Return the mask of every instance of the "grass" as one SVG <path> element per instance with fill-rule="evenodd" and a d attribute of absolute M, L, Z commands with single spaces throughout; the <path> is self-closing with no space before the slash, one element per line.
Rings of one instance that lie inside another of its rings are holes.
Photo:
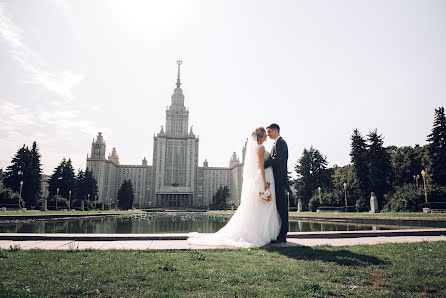
<path fill-rule="evenodd" d="M 191 296 L 240 296 L 300 296 L 322 297 L 327 296 L 378 297 L 419 297 L 424 296 L 437 297 L 446 296 L 446 241 L 397 244 L 386 244 L 370 246 L 335 247 L 269 247 L 258 249 L 162 251 L 121 251 L 115 250 L 103 251 L 87 250 L 53 251 L 12 249 L 0 251 L 0 297 L 49 296 L 111 296 L 116 297 L 139 296 L 163 296 L 168 297 Z"/>
<path fill-rule="evenodd" d="M 129 214 L 136 213 L 142 213 L 145 211 L 137 210 L 133 210 L 135 211 L 130 210 L 122 211 L 124 210 L 118 211 L 111 210 L 101 211 L 61 211 L 63 210 L 55 211 L 57 210 L 51 211 L 29 210 L 25 210 L 27 211 L 11 211 L 1 212 L 0 210 L 0 219 L 2 215 L 6 215 L 10 216 L 15 215 L 44 215 L 65 214 L 63 215 L 70 214 L 114 214 L 119 213 L 126 214 L 131 213 Z"/>
<path fill-rule="evenodd" d="M 428 214 L 420 212 L 390 212 L 372 213 L 364 212 L 360 213 L 352 212 L 334 213 L 326 214 L 328 213 L 305 212 L 293 212 L 289 212 L 289 216 L 302 217 L 314 217 L 318 218 L 329 217 L 388 217 L 393 218 L 393 217 L 428 218 L 437 218 L 441 217 L 446 218 L 446 213 L 442 214 Z M 134 213 L 143 213 L 146 211 L 137 210 L 131 211 L 133 210 L 123 211 L 124 210 L 117 211 L 111 210 L 107 211 L 51 211 L 29 210 L 24 211 L 10 211 L 4 212 L 0 211 L 0 219 L 2 215 L 40 215 L 63 214 L 94 214 L 98 213 L 100 214 L 119 213 L 123 214 Z M 222 211 L 216 211 L 213 210 L 206 212 L 207 214 L 224 215 L 233 215 L 235 211 L 226 210 Z"/>

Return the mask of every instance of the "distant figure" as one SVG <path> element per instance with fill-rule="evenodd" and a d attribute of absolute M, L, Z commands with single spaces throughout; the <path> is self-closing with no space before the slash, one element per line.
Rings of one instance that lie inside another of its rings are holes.
<path fill-rule="evenodd" d="M 370 208 L 371 208 L 369 212 L 372 213 L 377 213 L 378 211 L 378 202 L 374 192 L 371 193 L 370 204 Z"/>

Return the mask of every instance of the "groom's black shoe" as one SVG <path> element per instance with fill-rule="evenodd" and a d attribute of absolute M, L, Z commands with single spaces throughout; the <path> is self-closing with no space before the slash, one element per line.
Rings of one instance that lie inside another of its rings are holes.
<path fill-rule="evenodd" d="M 270 242 L 273 244 L 277 244 L 286 242 L 286 239 L 277 239 Z"/>

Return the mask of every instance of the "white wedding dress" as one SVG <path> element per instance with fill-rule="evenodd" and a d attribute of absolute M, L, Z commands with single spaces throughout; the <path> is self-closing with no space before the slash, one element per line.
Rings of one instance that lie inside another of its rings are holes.
<path fill-rule="evenodd" d="M 265 177 L 270 186 L 269 190 L 272 195 L 272 200 L 268 202 L 264 201 L 259 198 L 259 193 L 264 191 L 263 181 L 260 169 L 258 167 L 258 158 L 257 151 L 259 148 L 255 137 L 250 137 L 248 141 L 243 172 L 243 181 L 241 194 L 240 205 L 227 224 L 221 229 L 215 233 L 210 234 L 202 233 L 189 233 L 188 243 L 192 245 L 209 246 L 218 246 L 241 247 L 245 248 L 252 247 L 261 247 L 277 239 L 280 229 L 280 218 L 276 207 L 275 196 L 274 175 L 271 167 L 265 169 Z M 265 151 L 265 159 L 270 155 Z"/>

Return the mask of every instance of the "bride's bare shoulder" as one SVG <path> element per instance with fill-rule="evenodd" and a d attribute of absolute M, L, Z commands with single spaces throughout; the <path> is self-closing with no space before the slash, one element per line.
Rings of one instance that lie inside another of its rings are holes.
<path fill-rule="evenodd" d="M 264 152 L 265 150 L 265 148 L 263 144 L 259 145 L 257 150 L 260 152 Z"/>

